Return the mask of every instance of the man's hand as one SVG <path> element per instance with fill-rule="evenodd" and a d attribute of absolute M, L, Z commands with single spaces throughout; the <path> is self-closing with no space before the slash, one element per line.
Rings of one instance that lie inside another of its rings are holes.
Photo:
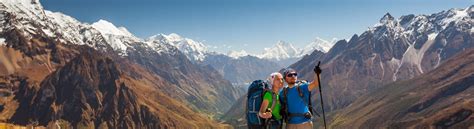
<path fill-rule="evenodd" d="M 320 62 L 318 62 L 318 63 L 313 70 L 315 73 L 314 80 L 309 84 L 308 89 L 310 91 L 314 88 L 318 86 L 320 82 L 319 81 L 319 75 L 320 75 L 322 71 L 320 67 Z"/>
<path fill-rule="evenodd" d="M 317 64 L 314 69 L 313 69 L 316 74 L 320 75 L 322 71 L 319 65 L 320 65 L 320 62 L 318 62 L 318 66 Z"/>

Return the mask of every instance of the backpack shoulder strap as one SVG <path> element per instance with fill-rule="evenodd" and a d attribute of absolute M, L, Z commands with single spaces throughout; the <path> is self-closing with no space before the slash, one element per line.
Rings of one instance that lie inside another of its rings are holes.
<path fill-rule="evenodd" d="M 296 87 L 300 97 L 304 97 L 304 95 L 300 88 L 300 85 L 296 86 Z"/>
<path fill-rule="evenodd" d="M 307 105 L 310 112 L 313 113 L 313 110 L 311 100 L 311 91 L 309 91 L 308 97 L 307 101 L 308 99 L 308 103 L 305 98 L 304 100 L 304 95 L 301 89 L 300 90 L 300 85 L 299 85 L 296 87 L 299 93 L 299 95 L 303 102 Z"/>
<path fill-rule="evenodd" d="M 289 119 L 288 116 L 288 105 L 287 101 L 288 97 L 287 98 L 288 91 L 288 87 L 284 87 L 283 92 L 282 106 L 284 114 L 284 120 L 287 124 Z"/>
<path fill-rule="evenodd" d="M 272 102 L 271 109 L 273 110 L 277 102 L 280 102 L 276 100 L 276 94 L 272 92 L 269 93 L 272 95 Z"/>

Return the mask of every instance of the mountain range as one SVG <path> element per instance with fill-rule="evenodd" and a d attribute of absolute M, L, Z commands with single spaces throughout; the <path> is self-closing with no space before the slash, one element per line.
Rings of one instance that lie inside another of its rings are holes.
<path fill-rule="evenodd" d="M 312 57 L 322 62 L 322 67 L 325 72 L 322 75 L 322 82 L 329 97 L 327 97 L 331 105 L 328 109 L 337 109 L 349 105 L 353 100 L 361 95 L 395 81 L 411 79 L 417 76 L 432 70 L 454 55 L 466 49 L 473 47 L 474 36 L 472 27 L 473 25 L 474 7 L 472 6 L 463 9 L 452 9 L 429 15 L 404 15 L 397 19 L 393 17 L 388 13 L 383 16 L 376 25 L 359 35 L 355 35 L 348 41 L 344 40 L 338 41 L 330 51 L 322 56 L 316 57 Z M 291 66 L 300 71 L 303 79 L 312 79 L 312 73 L 311 68 L 316 64 L 316 60 L 301 60 Z"/>
<path fill-rule="evenodd" d="M 282 41 L 280 41 L 270 48 L 261 48 L 265 51 L 260 55 L 250 54 L 243 50 L 239 51 L 230 51 L 226 54 L 210 51 L 204 43 L 185 38 L 177 34 L 173 33 L 168 35 L 164 34 L 160 34 L 149 37 L 144 41 L 149 42 L 154 42 L 164 44 L 170 44 L 186 55 L 189 60 L 196 64 L 204 66 L 209 66 L 215 69 L 226 79 L 230 81 L 235 85 L 245 85 L 254 80 L 261 79 L 265 79 L 269 74 L 287 66 L 292 63 L 295 62 L 303 56 L 315 50 L 326 52 L 331 48 L 335 39 L 331 42 L 319 38 L 307 45 L 304 49 L 296 48 L 292 44 Z"/>
<path fill-rule="evenodd" d="M 0 73 L 1 83 L 7 91 L 1 105 L 1 121 L 20 125 L 59 126 L 78 128 L 82 127 L 89 128 L 99 127 L 112 128 L 131 128 L 135 127 L 152 128 L 186 127 L 205 128 L 215 128 L 224 126 L 213 120 L 228 109 L 231 105 L 242 93 L 212 68 L 195 64 L 184 54 L 171 44 L 154 41 L 145 41 L 134 36 L 123 27 L 115 27 L 112 23 L 102 20 L 92 24 L 82 23 L 71 17 L 58 12 L 51 12 L 43 9 L 39 1 L 35 0 L 1 0 L 0 5 L 0 21 L 2 25 L 0 29 L 1 44 L 0 49 Z"/>

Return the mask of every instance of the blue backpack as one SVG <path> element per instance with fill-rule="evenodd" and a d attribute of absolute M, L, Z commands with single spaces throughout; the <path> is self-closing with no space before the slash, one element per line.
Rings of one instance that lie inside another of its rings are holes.
<path fill-rule="evenodd" d="M 265 120 L 264 119 L 259 117 L 258 114 L 263 100 L 263 96 L 266 91 L 269 91 L 269 86 L 265 81 L 261 80 L 256 80 L 251 83 L 251 84 L 248 89 L 247 96 L 246 114 L 247 124 L 249 128 L 261 126 L 262 128 L 264 125 Z"/>

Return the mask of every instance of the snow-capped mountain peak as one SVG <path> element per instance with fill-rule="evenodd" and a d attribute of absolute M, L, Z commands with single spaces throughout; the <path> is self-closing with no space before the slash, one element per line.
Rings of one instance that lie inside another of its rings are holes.
<path fill-rule="evenodd" d="M 280 40 L 275 45 L 270 48 L 264 48 L 264 53 L 263 53 L 260 55 L 258 55 L 259 58 L 272 59 L 279 60 L 286 59 L 290 58 L 297 57 L 300 50 L 295 47 L 290 43 L 285 42 Z"/>
<path fill-rule="evenodd" d="M 61 26 L 73 25 L 77 25 L 81 24 L 80 22 L 73 18 L 60 12 L 54 12 L 47 10 L 45 10 L 46 15 L 48 16 L 51 21 L 52 19 L 55 23 L 59 23 L 57 24 Z"/>
<path fill-rule="evenodd" d="M 202 61 L 205 57 L 208 52 L 208 50 L 206 46 L 202 43 L 188 38 L 184 38 L 181 36 L 175 33 L 168 34 L 170 35 L 160 34 L 154 35 L 148 38 L 147 41 L 149 42 L 153 41 L 157 41 L 161 43 L 164 43 L 169 44 L 176 47 L 187 56 L 190 60 L 197 61 Z"/>
<path fill-rule="evenodd" d="M 316 37 L 316 39 L 308 44 L 303 48 L 298 48 L 293 45 L 293 44 L 285 42 L 286 41 L 279 41 L 273 46 L 269 48 L 264 48 L 264 52 L 262 53 L 263 54 L 257 55 L 257 57 L 266 59 L 270 59 L 279 61 L 281 60 L 295 58 L 299 58 L 307 54 L 309 54 L 316 50 L 323 52 L 327 52 L 330 50 L 337 40 L 338 39 L 334 38 L 330 41 L 325 40 L 319 37 Z"/>
<path fill-rule="evenodd" d="M 380 19 L 380 23 L 385 23 L 393 21 L 395 18 L 389 13 L 387 13 Z"/>
<path fill-rule="evenodd" d="M 379 23 L 375 24 L 374 27 L 377 27 L 384 26 L 392 28 L 398 25 L 397 22 L 398 22 L 397 19 L 394 18 L 391 14 L 387 12 L 379 21 Z"/>
<path fill-rule="evenodd" d="M 228 52 L 227 56 L 231 57 L 235 59 L 237 59 L 241 57 L 248 56 L 249 54 L 244 50 L 238 51 L 234 51 L 232 50 Z"/>
<path fill-rule="evenodd" d="M 319 37 L 316 37 L 316 39 L 307 45 L 303 48 L 301 53 L 300 56 L 303 56 L 307 54 L 311 54 L 314 50 L 317 50 L 325 53 L 329 51 L 335 43 L 337 40 L 337 38 L 334 38 L 330 41 L 325 40 Z"/>
<path fill-rule="evenodd" d="M 282 49 L 285 49 L 296 50 L 296 49 L 293 44 L 280 40 L 281 41 L 277 41 L 279 42 L 274 46 Z"/>
<path fill-rule="evenodd" d="M 40 4 L 39 0 L 0 0 L 0 4 L 2 4 L 5 6 L 13 12 L 22 12 L 17 15 L 18 16 L 28 18 L 32 18 L 32 16 L 36 18 L 42 19 L 46 18 L 45 17 L 42 5 Z"/>
<path fill-rule="evenodd" d="M 103 34 L 119 35 L 122 36 L 133 36 L 126 28 L 122 27 L 117 27 L 113 24 L 105 20 L 101 19 L 100 20 L 92 24 L 92 27 L 96 29 L 102 33 Z"/>
<path fill-rule="evenodd" d="M 81 34 L 81 31 L 80 31 L 78 31 L 88 25 L 83 24 L 74 18 L 59 12 L 53 12 L 46 10 L 45 11 L 46 15 L 52 23 L 53 24 L 55 25 L 55 29 L 60 33 L 62 33 L 62 37 L 65 39 L 59 39 L 64 42 L 69 43 L 81 45 L 85 45 L 87 41 L 83 40 L 85 39 L 85 35 Z M 92 43 L 97 43 L 95 42 L 88 42 L 92 44 L 86 44 L 88 45 L 92 47 L 93 47 Z M 88 35 L 93 35 L 89 33 Z M 82 32 L 86 32 L 84 31 L 82 31 Z"/>
<path fill-rule="evenodd" d="M 117 27 L 113 24 L 105 20 L 101 19 L 91 25 L 92 27 L 93 28 L 100 32 L 100 34 L 104 37 L 106 41 L 114 50 L 119 51 L 120 55 L 127 55 L 126 53 L 127 48 L 131 47 L 131 43 L 139 42 L 141 40 L 132 34 L 124 27 Z"/>
<path fill-rule="evenodd" d="M 183 37 L 182 37 L 179 35 L 175 33 L 172 33 L 168 35 L 163 35 L 166 39 L 172 42 L 175 42 L 184 40 Z"/>
<path fill-rule="evenodd" d="M 467 17 L 471 17 L 469 16 L 470 14 L 468 13 L 472 13 L 473 9 L 472 5 L 471 7 L 469 7 L 465 9 L 451 9 L 448 11 L 448 15 L 447 18 L 442 21 L 443 25 L 444 23 L 444 28 L 450 24 L 450 23 L 454 21 L 455 22 L 462 21 L 460 20 Z"/>

